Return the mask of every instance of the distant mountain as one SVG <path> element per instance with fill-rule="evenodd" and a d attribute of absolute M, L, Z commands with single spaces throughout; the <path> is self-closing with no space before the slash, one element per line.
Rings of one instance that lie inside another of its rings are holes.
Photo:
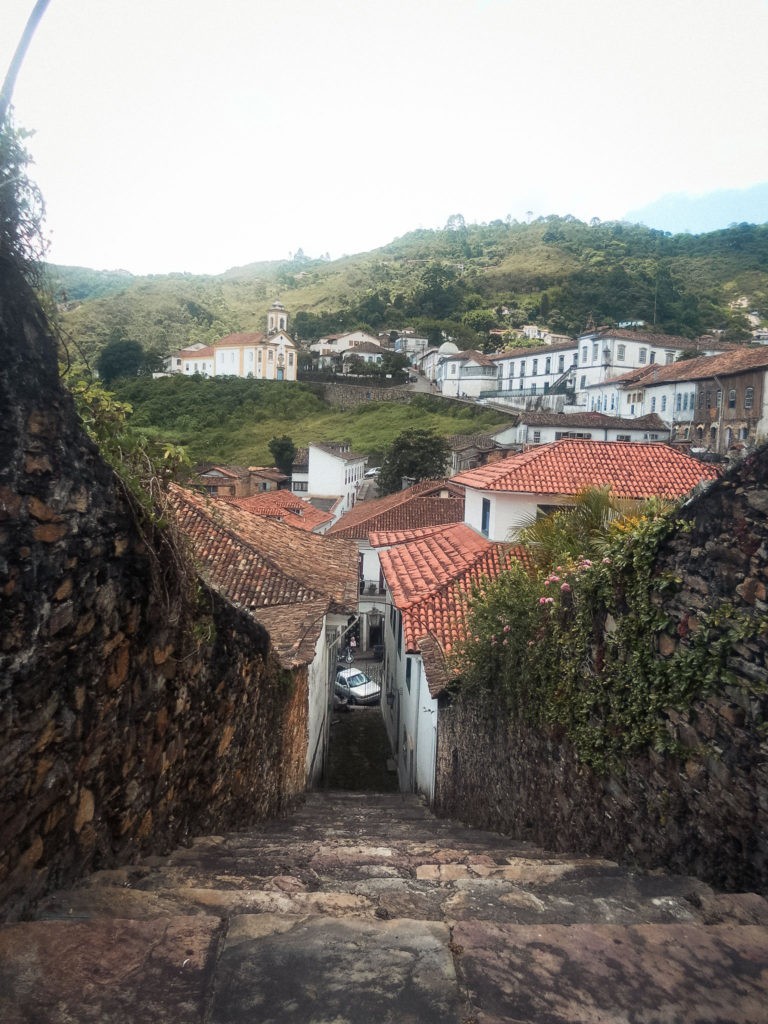
<path fill-rule="evenodd" d="M 739 223 L 760 224 L 768 223 L 768 182 L 745 189 L 721 190 L 698 196 L 681 193 L 667 195 L 644 207 L 629 211 L 623 219 L 632 223 L 640 223 L 655 229 L 677 233 L 689 233 L 698 234 L 722 229 Z"/>

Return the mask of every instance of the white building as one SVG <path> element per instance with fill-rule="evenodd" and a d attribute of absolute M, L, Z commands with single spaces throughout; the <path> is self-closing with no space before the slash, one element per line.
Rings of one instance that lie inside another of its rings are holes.
<path fill-rule="evenodd" d="M 282 381 L 293 381 L 297 380 L 298 357 L 296 344 L 287 333 L 288 315 L 281 303 L 275 301 L 267 314 L 267 333 L 257 332 L 243 332 L 231 334 L 219 340 L 211 346 L 194 345 L 173 354 L 166 360 L 166 372 L 188 375 L 227 376 Z"/>
<path fill-rule="evenodd" d="M 527 451 L 458 475 L 453 481 L 466 487 L 465 522 L 481 535 L 495 541 L 513 540 L 521 530 L 541 515 L 571 503 L 578 492 L 591 487 L 610 487 L 613 497 L 640 502 L 655 497 L 678 499 L 688 494 L 698 485 L 717 476 L 715 468 L 662 443 L 580 440 L 565 439 L 531 448 Z"/>
<path fill-rule="evenodd" d="M 381 347 L 376 338 L 364 331 L 358 330 L 351 332 L 329 335 L 320 339 L 309 346 L 311 352 L 318 356 L 318 367 L 323 368 L 331 367 L 340 362 L 345 353 L 352 354 L 355 349 L 363 345 L 374 345 L 381 352 Z"/>
<path fill-rule="evenodd" d="M 577 341 L 576 401 L 579 406 L 595 411 L 625 415 L 624 409 L 599 407 L 591 403 L 595 397 L 594 386 L 633 370 L 655 365 L 670 365 L 695 344 L 688 339 L 655 333 L 617 328 L 601 328 L 580 335 Z"/>
<path fill-rule="evenodd" d="M 448 355 L 438 359 L 436 370 L 436 383 L 442 394 L 451 397 L 459 397 L 478 398 L 482 392 L 495 388 L 497 371 L 495 363 L 490 357 L 473 350 L 469 350 L 452 355 Z"/>
<path fill-rule="evenodd" d="M 358 492 L 365 478 L 366 456 L 352 452 L 348 443 L 330 443 L 310 443 L 307 449 L 301 449 L 297 451 L 291 478 L 291 490 L 311 501 L 315 498 L 337 498 L 333 505 L 334 521 L 355 505 Z"/>
<path fill-rule="evenodd" d="M 492 438 L 503 447 L 540 445 L 564 439 L 578 439 L 608 441 L 668 441 L 670 436 L 670 429 L 656 414 L 633 418 L 625 418 L 590 412 L 562 413 L 525 410 L 520 413 L 517 424 L 495 432 Z"/>

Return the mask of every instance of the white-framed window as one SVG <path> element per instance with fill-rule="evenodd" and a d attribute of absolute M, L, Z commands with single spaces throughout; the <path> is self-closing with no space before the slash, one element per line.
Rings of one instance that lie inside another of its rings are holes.
<path fill-rule="evenodd" d="M 626 346 L 623 344 L 619 344 L 617 347 L 617 360 L 622 361 L 626 358 Z"/>
<path fill-rule="evenodd" d="M 656 412 L 656 397 L 652 397 L 651 400 L 651 411 L 652 413 Z"/>
<path fill-rule="evenodd" d="M 744 409 L 753 409 L 754 387 L 746 387 L 744 394 Z"/>
<path fill-rule="evenodd" d="M 647 360 L 647 350 L 645 347 L 641 347 L 639 351 L 639 364 L 646 364 Z"/>
<path fill-rule="evenodd" d="M 662 412 L 666 411 L 667 407 L 667 395 L 666 397 L 665 395 L 661 397 L 661 410 Z"/>

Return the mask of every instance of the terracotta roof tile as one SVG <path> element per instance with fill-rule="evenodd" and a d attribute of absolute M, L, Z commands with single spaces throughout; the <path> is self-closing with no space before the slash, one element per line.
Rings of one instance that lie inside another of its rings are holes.
<path fill-rule="evenodd" d="M 552 412 L 527 411 L 520 413 L 519 423 L 530 426 L 550 426 L 572 429 L 579 427 L 590 427 L 600 429 L 619 428 L 668 431 L 668 428 L 656 413 L 648 414 L 642 417 L 626 418 L 594 412 L 560 413 Z"/>
<path fill-rule="evenodd" d="M 309 503 L 285 490 L 262 492 L 251 497 L 239 498 L 226 497 L 221 499 L 254 515 L 277 519 L 295 528 L 313 531 L 333 521 L 333 515 L 319 510 Z"/>
<path fill-rule="evenodd" d="M 671 382 L 707 379 L 717 376 L 723 376 L 755 369 L 768 369 L 768 346 L 744 346 L 716 355 L 699 357 L 661 366 L 654 365 L 649 368 L 650 372 L 644 377 L 642 382 L 645 387 Z"/>
<path fill-rule="evenodd" d="M 380 555 L 380 564 L 390 589 L 394 603 L 401 609 L 437 591 L 442 585 L 454 579 L 481 558 L 493 545 L 465 523 L 444 526 L 441 530 L 429 531 L 422 538 L 401 543 L 382 551 Z"/>
<path fill-rule="evenodd" d="M 586 487 L 610 486 L 615 497 L 641 500 L 655 496 L 678 499 L 693 490 L 700 482 L 715 479 L 718 475 L 716 469 L 662 443 L 562 440 L 543 445 L 492 464 L 462 473 L 454 478 L 455 482 L 477 489 L 504 492 L 557 495 L 575 494 Z"/>
<path fill-rule="evenodd" d="M 357 504 L 339 519 L 328 532 L 328 536 L 341 536 L 359 540 L 367 538 L 370 533 L 378 531 L 390 531 L 462 522 L 464 518 L 464 491 L 446 479 L 422 481 L 400 492 Z M 449 497 L 440 497 L 440 492 L 447 492 Z"/>
<path fill-rule="evenodd" d="M 328 610 L 349 613 L 356 610 L 358 598 L 357 551 L 355 544 L 343 539 L 329 539 L 256 516 L 232 504 L 171 485 L 169 494 L 179 527 L 190 541 L 202 575 L 213 588 L 248 611 L 270 631 L 273 642 L 284 664 L 298 664 L 305 655 L 311 660 L 323 613 Z"/>

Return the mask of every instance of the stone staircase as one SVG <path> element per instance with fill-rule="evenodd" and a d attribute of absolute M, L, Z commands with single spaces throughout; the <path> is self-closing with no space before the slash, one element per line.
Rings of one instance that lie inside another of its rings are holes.
<path fill-rule="evenodd" d="M 48 897 L 32 920 L 0 927 L 0 1021 L 6 1024 L 498 1024 L 715 1024 L 768 1023 L 768 901 L 756 894 L 722 895 L 696 880 L 657 873 L 637 874 L 604 860 L 551 854 L 526 843 L 435 819 L 416 796 L 331 791 L 309 794 L 305 804 L 289 817 L 240 833 L 197 839 L 192 846 L 124 868 L 96 873 L 75 888 Z"/>

